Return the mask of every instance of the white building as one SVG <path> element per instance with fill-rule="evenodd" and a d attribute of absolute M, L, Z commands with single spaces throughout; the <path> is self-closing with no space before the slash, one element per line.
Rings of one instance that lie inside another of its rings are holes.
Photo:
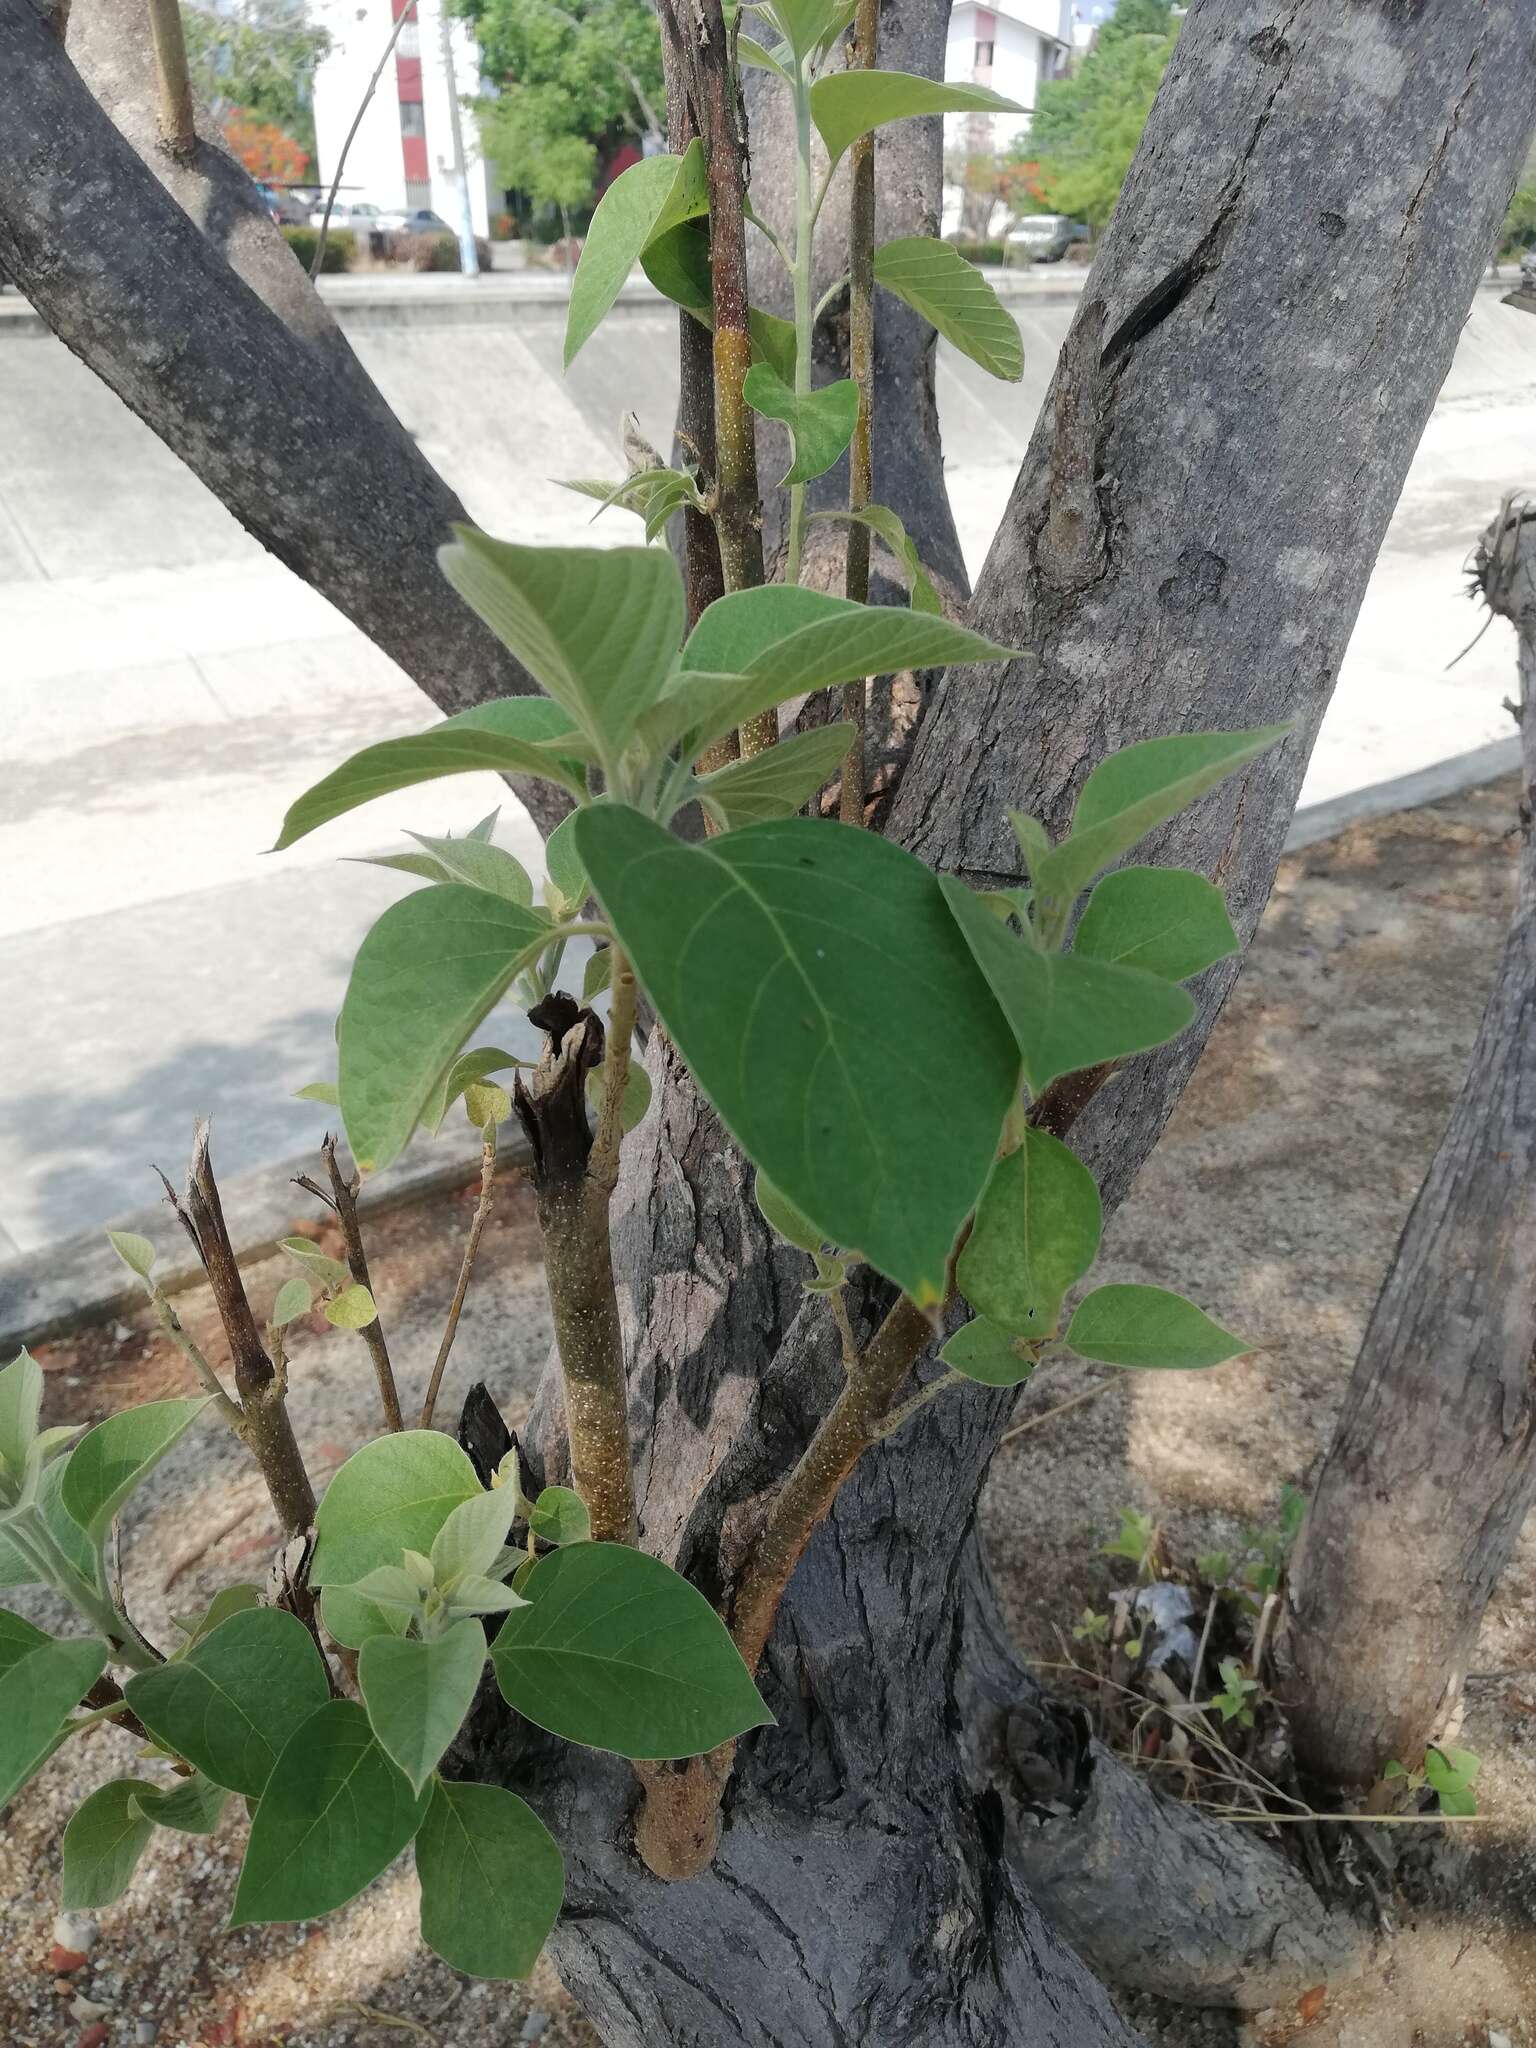
<path fill-rule="evenodd" d="M 1076 8 L 1071 0 L 999 0 L 987 7 L 974 0 L 957 0 L 950 17 L 945 66 L 946 81 L 982 84 L 1016 102 L 1024 111 L 1016 115 L 949 115 L 945 117 L 945 160 L 1005 155 L 1016 140 L 1028 133 L 1039 84 L 1063 73 L 1072 49 Z M 946 186 L 943 231 L 951 233 L 960 224 L 961 196 L 959 186 Z"/>
<path fill-rule="evenodd" d="M 453 172 L 450 88 L 444 54 L 442 0 L 417 0 L 347 152 L 339 200 L 368 201 L 385 210 L 431 209 L 454 229 L 459 225 L 459 204 Z M 332 48 L 317 68 L 313 99 L 317 146 L 317 180 L 328 190 L 348 133 L 396 22 L 409 0 L 318 0 L 314 16 L 333 37 Z M 490 217 L 501 205 L 481 156 L 475 118 L 462 102 L 480 91 L 479 53 L 469 25 L 450 17 L 448 29 L 466 164 L 471 212 L 477 234 L 486 236 Z"/>

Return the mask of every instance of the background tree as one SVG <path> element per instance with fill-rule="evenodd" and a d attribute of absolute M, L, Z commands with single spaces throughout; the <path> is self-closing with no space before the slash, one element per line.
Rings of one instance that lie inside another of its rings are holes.
<path fill-rule="evenodd" d="M 298 145 L 309 162 L 314 158 L 313 82 L 315 69 L 332 44 L 327 30 L 310 20 L 304 0 L 240 0 L 230 11 L 188 5 L 182 15 L 193 90 L 229 135 L 233 122 L 247 138 L 262 125 L 277 130 Z M 261 172 L 246 164 L 258 176 L 275 176 L 278 172 Z M 303 166 L 283 176 L 302 176 Z"/>
<path fill-rule="evenodd" d="M 1281 33 L 1258 0 L 1206 0 L 1193 11 L 1076 320 L 974 607 L 979 626 L 1034 653 L 1001 677 L 938 690 L 922 722 L 890 828 L 906 844 L 970 879 L 1015 880 L 1018 858 L 997 822 L 1007 802 L 1060 824 L 1089 763 L 1110 746 L 1174 730 L 1290 715 L 1299 737 L 1249 780 L 1241 809 L 1214 798 L 1153 851 L 1222 874 L 1246 938 L 1263 907 L 1301 775 L 1381 539 L 1529 139 L 1536 61 L 1520 8 L 1458 0 L 1433 10 L 1301 10 Z M 798 1571 L 764 1670 L 782 1726 L 740 1775 L 723 1855 L 706 1879 L 667 1889 L 640 1873 L 626 1845 L 627 1780 L 581 1773 L 504 1727 L 484 1731 L 484 1756 L 543 1803 L 577 1844 L 584 1908 L 557 1935 L 556 1961 L 611 2042 L 823 2043 L 835 2033 L 933 2048 L 1014 2028 L 1053 2048 L 1128 2040 L 1060 1934 L 1106 1969 L 1124 1969 L 1129 1926 L 1141 1983 L 1211 1997 L 1213 1951 L 1246 1959 L 1248 1850 L 1146 1794 L 1056 1717 L 1007 1644 L 975 1534 L 973 1504 L 1011 1400 L 1000 1392 L 957 1414 L 930 1410 L 850 1483 Z M 0 0 L 0 260 L 52 324 L 252 526 L 453 707 L 518 685 L 422 574 L 452 495 L 270 286 L 259 298 L 146 167 L 156 144 L 115 134 L 30 0 Z M 725 1568 L 724 1531 L 792 1462 L 829 1402 L 838 1363 L 813 1336 L 719 1129 L 658 1042 L 649 1055 L 659 1098 L 622 1191 L 645 1538 L 707 1584 Z M 1113 1203 L 1155 1141 L 1237 969 L 1212 970 L 1191 1040 L 1127 1068 L 1073 1130 Z M 1292 1931 L 1293 1898 L 1271 1893 L 1261 1948 Z M 1295 283 L 1294 314 L 1274 319 L 1277 261 Z M 1319 565 L 1294 599 L 1276 564 Z M 1196 1884 L 1202 1858 L 1220 1855 L 1221 1885 Z M 1292 195 L 1289 234 L 1276 234 L 1275 194 Z M 1296 418 L 1328 418 L 1329 435 L 1297 435 Z M 558 1444 L 546 1411 L 537 1440 L 551 1462 Z M 295 379 L 317 402 L 292 421 Z"/>
<path fill-rule="evenodd" d="M 1093 46 L 1070 76 L 1041 84 L 1032 126 L 1012 151 L 1014 161 L 1037 160 L 1036 184 L 1052 209 L 1103 229 L 1119 195 L 1179 32 L 1170 0 L 1122 0 L 1114 16 L 1098 29 Z"/>
<path fill-rule="evenodd" d="M 281 185 L 293 183 L 302 177 L 310 161 L 308 153 L 293 137 L 271 123 L 260 120 L 242 108 L 229 108 L 223 119 L 224 138 L 234 156 L 252 177 L 265 183 Z"/>
<path fill-rule="evenodd" d="M 665 131 L 665 94 L 656 14 L 645 0 L 572 0 L 570 7 L 553 0 L 459 0 L 459 10 L 474 24 L 482 55 L 483 76 L 498 88 L 477 109 L 484 148 L 508 186 L 541 202 L 567 208 L 579 206 L 591 195 L 594 168 L 628 142 L 636 145 Z M 586 146 L 586 188 L 578 190 L 576 143 Z"/>

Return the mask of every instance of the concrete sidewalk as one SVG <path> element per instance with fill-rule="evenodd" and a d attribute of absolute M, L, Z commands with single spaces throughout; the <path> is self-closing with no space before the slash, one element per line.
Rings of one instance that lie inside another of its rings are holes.
<path fill-rule="evenodd" d="M 116 399 L 7 298 L 0 301 L 0 719 L 11 767 L 0 802 L 0 971 L 9 994 L 0 1039 L 7 1081 L 0 1127 L 0 1253 L 35 1250 L 133 1208 L 155 1192 L 148 1162 L 176 1163 L 198 1111 L 218 1115 L 221 1169 L 230 1174 L 286 1159 L 320 1137 L 326 1114 L 291 1091 L 332 1071 L 332 1023 L 357 941 L 403 879 L 345 858 L 403 843 L 401 829 L 460 830 L 502 803 L 502 842 L 536 866 L 537 838 L 494 778 L 448 781 L 356 813 L 280 856 L 266 855 L 287 802 L 356 745 L 428 724 L 435 714 L 412 684 L 307 586 L 268 556 Z M 423 448 L 489 529 L 527 542 L 621 542 L 637 530 L 617 513 L 590 524 L 590 506 L 548 479 L 613 473 L 619 412 L 633 404 L 653 440 L 664 440 L 674 405 L 674 314 L 646 288 L 632 289 L 565 379 L 560 373 L 564 281 L 511 276 L 393 280 L 393 298 L 362 279 L 329 280 L 354 347 Z M 1479 620 L 1461 596 L 1463 555 L 1506 489 L 1536 482 L 1536 322 L 1483 293 L 1415 464 L 1361 617 L 1302 799 L 1306 806 L 1358 803 L 1359 792 L 1460 759 L 1484 773 L 1489 745 L 1506 739 L 1512 640 L 1502 623 L 1448 673 Z M 1029 361 L 1023 385 L 1003 388 L 941 349 L 938 388 L 952 498 L 973 576 L 1011 489 L 1081 278 L 1009 275 Z M 506 1044 L 518 1027 L 503 1018 L 486 1032 Z"/>

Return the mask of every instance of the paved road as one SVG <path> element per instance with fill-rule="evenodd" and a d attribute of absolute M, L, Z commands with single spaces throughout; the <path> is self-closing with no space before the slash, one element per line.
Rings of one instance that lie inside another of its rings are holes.
<path fill-rule="evenodd" d="M 0 977 L 8 993 L 0 1044 L 7 1079 L 0 1125 L 0 1255 L 39 1247 L 137 1205 L 152 1191 L 147 1162 L 179 1160 L 194 1113 L 214 1110 L 227 1172 L 285 1157 L 319 1135 L 324 1117 L 291 1090 L 330 1071 L 332 1022 L 356 939 L 400 886 L 388 872 L 345 859 L 400 843 L 401 829 L 460 830 L 501 802 L 503 843 L 535 863 L 538 841 L 494 779 L 466 778 L 358 813 L 281 856 L 265 855 L 286 802 L 351 747 L 431 719 L 419 691 L 321 599 L 263 552 L 128 412 L 10 301 L 0 325 L 0 710 L 10 770 L 0 797 Z M 629 539 L 628 521 L 588 522 L 588 508 L 548 479 L 609 472 L 619 410 L 633 403 L 653 440 L 664 442 L 673 407 L 671 313 L 637 293 L 560 378 L 561 310 L 549 280 L 496 279 L 478 300 L 457 280 L 429 280 L 400 307 L 341 281 L 353 346 L 424 448 L 490 530 L 528 541 Z M 1536 481 L 1536 323 L 1483 295 L 1402 499 L 1303 798 L 1314 803 L 1504 737 L 1510 652 L 1502 625 L 1449 675 L 1444 668 L 1477 623 L 1460 596 L 1462 556 L 1505 488 Z M 1030 369 L 1022 386 L 1004 390 L 946 351 L 938 374 L 950 486 L 971 571 L 976 573 L 1030 433 L 1071 305 L 1033 279 L 1017 287 Z"/>

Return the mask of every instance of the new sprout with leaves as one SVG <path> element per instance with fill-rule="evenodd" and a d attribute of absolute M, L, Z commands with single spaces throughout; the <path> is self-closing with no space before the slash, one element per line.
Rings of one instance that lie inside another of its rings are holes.
<path fill-rule="evenodd" d="M 898 670 L 975 669 L 1017 653 L 944 616 L 914 546 L 859 478 L 848 516 L 901 560 L 912 603 L 884 609 L 800 586 L 807 482 L 838 461 L 868 410 L 858 378 L 812 385 L 813 235 L 841 158 L 883 121 L 1008 104 L 986 91 L 831 61 L 854 12 L 843 0 L 774 0 L 731 29 L 737 59 L 772 73 L 792 99 L 797 139 L 794 232 L 772 238 L 792 277 L 794 323 L 749 308 L 733 263 L 750 200 L 720 175 L 725 138 L 708 124 L 682 155 L 638 163 L 604 196 L 573 285 L 567 359 L 590 337 L 636 260 L 689 317 L 715 329 L 717 473 L 650 460 L 622 483 L 576 486 L 641 516 L 651 541 L 679 506 L 716 523 L 726 594 L 694 607 L 665 546 L 592 550 L 518 546 L 463 527 L 441 553 L 444 574 L 546 693 L 491 702 L 343 761 L 290 807 L 280 848 L 376 798 L 477 769 L 543 779 L 572 806 L 550 843 L 544 892 L 483 825 L 382 858 L 423 885 L 386 910 L 360 945 L 337 1027 L 337 1078 L 304 1091 L 336 1102 L 360 1171 L 379 1171 L 460 1101 L 484 1143 L 483 1197 L 422 1419 L 429 1423 L 494 1177 L 496 1127 L 514 1107 L 532 1148 L 573 1483 L 526 1496 L 516 1454 L 477 1465 L 452 1437 L 384 1410 L 386 1433 L 355 1451 L 315 1505 L 286 1413 L 285 1332 L 321 1293 L 330 1322 L 362 1331 L 386 1389 L 394 1382 L 365 1265 L 289 1241 L 299 1265 L 260 1328 L 233 1262 L 202 1140 L 191 1229 L 208 1266 L 236 1372 L 233 1396 L 154 1282 L 152 1245 L 118 1242 L 205 1391 L 105 1421 L 75 1444 L 38 1426 L 41 1376 L 25 1356 L 0 1375 L 0 1582 L 46 1584 L 69 1600 L 87 1633 L 58 1643 L 9 1614 L 1 1626 L 0 1801 L 98 1714 L 148 1732 L 149 1772 L 93 1795 L 65 1834 L 65 1895 L 82 1906 L 119 1896 L 155 1826 L 211 1828 L 232 1792 L 254 1809 L 233 1922 L 305 1919 L 345 1904 L 414 1842 L 425 1940 L 455 1967 L 494 1977 L 526 1974 L 561 1904 L 561 1852 L 530 1807 L 502 1787 L 458 1782 L 453 1748 L 490 1665 L 504 1701 L 539 1728 L 634 1761 L 642 1790 L 635 1844 L 657 1873 L 684 1877 L 707 1863 L 736 1742 L 771 1719 L 754 1679 L 789 1577 L 853 1466 L 949 1389 L 1013 1387 L 1061 1354 L 1147 1371 L 1214 1367 L 1249 1346 L 1166 1289 L 1090 1284 L 1102 1223 L 1097 1185 L 1064 1141 L 1073 1110 L 1124 1060 L 1177 1036 L 1194 1016 L 1184 983 L 1236 947 L 1220 892 L 1193 872 L 1120 865 L 1150 833 L 1282 738 L 1283 727 L 1148 741 L 1095 766 L 1064 834 L 1016 816 L 1019 883 L 979 891 L 863 827 L 855 774 L 836 823 L 805 815 L 850 752 L 859 718 L 778 737 L 781 706 Z M 650 1102 L 633 1046 L 640 996 L 749 1161 L 768 1226 L 810 1260 L 804 1288 L 837 1331 L 845 1383 L 767 1510 L 718 1606 L 637 1545 L 627 1379 L 608 1220 L 624 1143 Z M 217 1601 L 176 1646 L 151 1645 L 114 1602 L 102 1549 L 110 1524 L 182 1431 L 219 1414 L 253 1450 L 289 1540 L 275 1594 Z M 908 241 L 851 252 L 855 290 L 874 278 L 995 375 L 1020 375 L 1018 331 L 983 278 L 943 245 Z M 745 574 L 741 490 L 755 477 L 747 406 L 788 426 L 793 445 L 784 582 Z M 509 991 L 546 1035 L 536 1064 L 473 1040 Z M 889 1282 L 894 1305 L 861 1342 L 846 1297 L 860 1267 Z M 79 1710 L 111 1662 L 126 1674 L 92 1713 Z M 959 1310 L 933 1379 L 918 1371 Z M 577 980 L 572 942 L 601 943 Z"/>

